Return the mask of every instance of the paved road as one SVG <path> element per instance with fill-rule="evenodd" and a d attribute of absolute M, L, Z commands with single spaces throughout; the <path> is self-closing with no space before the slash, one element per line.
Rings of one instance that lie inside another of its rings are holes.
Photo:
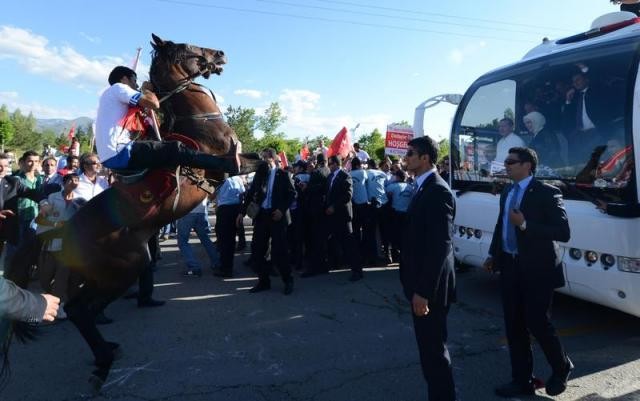
<path fill-rule="evenodd" d="M 273 280 L 272 291 L 251 295 L 247 291 L 257 280 L 242 263 L 247 254 L 236 256 L 236 278 L 223 281 L 208 274 L 199 279 L 180 276 L 182 267 L 174 240 L 163 242 L 163 256 L 156 277 L 155 297 L 168 300 L 166 307 L 138 310 L 134 301 L 118 300 L 106 311 L 116 322 L 102 328 L 106 338 L 121 343 L 124 351 L 97 400 L 156 400 L 189 401 L 203 400 L 272 401 L 426 400 L 426 387 L 421 375 L 408 305 L 401 296 L 397 268 L 376 269 L 365 272 L 365 279 L 357 283 L 347 282 L 348 272 L 338 272 L 314 278 L 296 279 L 294 294 L 284 297 L 279 279 Z M 576 367 L 568 391 L 557 400 L 605 401 L 640 400 L 640 319 L 560 295 L 555 301 L 555 320 Z M 493 400 L 492 387 L 509 379 L 508 359 L 503 332 L 497 279 L 483 272 L 472 270 L 458 275 L 460 301 L 450 312 L 450 346 L 461 400 Z M 13 346 L 11 357 L 13 371 L 9 384 L 0 395 L 1 400 L 83 400 L 92 359 L 90 352 L 70 322 L 44 327 L 42 337 L 35 344 Z M 536 373 L 545 379 L 550 373 L 540 351 L 536 349 Z M 533 399 L 551 399 L 540 392 Z M 198 247 L 199 257 L 206 258 L 203 250 Z"/>

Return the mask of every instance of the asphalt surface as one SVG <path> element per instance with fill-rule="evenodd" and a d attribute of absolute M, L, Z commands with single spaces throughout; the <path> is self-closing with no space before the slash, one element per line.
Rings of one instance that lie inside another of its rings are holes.
<path fill-rule="evenodd" d="M 152 400 L 193 401 L 200 400 L 279 401 L 426 400 L 426 384 L 422 378 L 408 304 L 401 295 L 397 266 L 366 270 L 364 281 L 349 283 L 347 270 L 302 280 L 296 276 L 294 294 L 285 297 L 279 277 L 272 278 L 272 290 L 254 295 L 247 291 L 258 279 L 243 263 L 249 251 L 236 254 L 234 279 L 219 280 L 206 269 L 202 278 L 182 277 L 183 265 L 174 239 L 162 242 L 163 256 L 156 273 L 155 298 L 167 300 L 165 307 L 138 309 L 135 300 L 117 300 L 106 311 L 116 322 L 100 328 L 107 339 L 121 343 L 123 350 L 99 396 L 90 396 L 87 380 L 92 369 L 92 353 L 69 321 L 43 327 L 38 342 L 14 345 L 10 354 L 12 377 L 0 395 L 0 400 Z M 640 401 L 640 319 L 558 294 L 554 301 L 554 322 L 576 367 L 565 393 L 553 399 L 591 401 Z M 474 269 L 458 274 L 460 300 L 449 313 L 449 343 L 460 400 L 497 400 L 492 388 L 509 380 L 510 372 L 503 328 L 497 277 Z M 536 374 L 544 380 L 551 374 L 540 349 L 535 348 Z M 207 258 L 195 237 L 191 239 L 202 262 Z M 551 399 L 541 389 L 531 400 Z"/>

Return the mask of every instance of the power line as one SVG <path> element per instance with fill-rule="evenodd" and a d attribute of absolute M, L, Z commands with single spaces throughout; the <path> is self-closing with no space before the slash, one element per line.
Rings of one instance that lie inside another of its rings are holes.
<path fill-rule="evenodd" d="M 379 6 L 368 5 L 345 1 L 335 0 L 314 0 L 320 2 L 347 5 L 358 7 L 390 11 L 436 16 L 447 18 L 451 18 L 499 24 L 524 27 L 542 29 L 548 29 L 565 32 L 571 32 L 573 31 L 561 28 L 517 23 L 513 23 L 496 20 L 476 18 L 438 13 L 434 13 L 416 10 L 395 8 Z"/>
<path fill-rule="evenodd" d="M 539 32 L 516 30 L 491 26 L 485 26 L 463 23 L 459 23 L 433 20 L 413 17 L 393 16 L 393 15 L 350 10 L 335 8 L 309 5 L 307 4 L 299 4 L 285 1 L 273 0 L 254 0 L 258 2 L 284 5 L 301 8 L 316 9 L 327 11 L 333 11 L 351 14 L 372 16 L 379 17 L 412 21 L 461 27 L 466 28 L 473 28 L 496 31 L 534 35 L 540 35 Z"/>
<path fill-rule="evenodd" d="M 381 24 L 377 24 L 354 21 L 319 17 L 315 17 L 292 14 L 233 7 L 213 5 L 181 0 L 153 0 L 159 2 L 181 5 L 198 7 L 219 9 L 231 11 L 277 16 L 290 18 L 328 22 L 333 22 L 359 26 L 364 26 L 378 28 L 384 28 L 398 30 L 438 34 L 450 36 L 454 36 L 467 37 L 477 39 L 491 39 L 509 42 L 527 43 L 532 44 L 532 40 L 523 40 L 484 35 L 477 35 L 454 32 L 441 31 L 400 26 Z"/>

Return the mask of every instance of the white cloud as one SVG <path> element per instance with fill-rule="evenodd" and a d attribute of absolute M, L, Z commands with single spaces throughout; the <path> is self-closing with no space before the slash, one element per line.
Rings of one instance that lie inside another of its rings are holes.
<path fill-rule="evenodd" d="M 287 119 L 283 129 L 289 136 L 303 138 L 308 136 L 312 137 L 320 135 L 325 135 L 332 138 L 342 127 L 353 128 L 357 123 L 361 124 L 356 133 L 356 137 L 370 132 L 375 128 L 382 130 L 390 120 L 390 116 L 381 114 L 361 115 L 357 116 L 349 115 L 327 116 L 323 114 L 320 106 L 321 94 L 312 91 L 301 89 L 284 89 L 278 97 L 278 101 Z M 266 107 L 259 107 L 255 109 L 258 115 L 263 113 Z"/>
<path fill-rule="evenodd" d="M 91 36 L 87 34 L 84 32 L 79 32 L 80 36 L 82 37 L 91 43 L 98 44 L 102 41 L 100 37 L 95 36 Z"/>
<path fill-rule="evenodd" d="M 20 109 L 23 114 L 33 113 L 36 118 L 49 118 L 72 119 L 82 116 L 95 117 L 95 110 L 82 110 L 76 107 L 57 108 L 48 106 L 37 102 L 27 102 L 21 99 L 19 93 L 12 91 L 7 91 L 3 92 L 0 92 L 0 104 L 5 104 L 10 112 L 16 109 Z"/>
<path fill-rule="evenodd" d="M 449 59 L 452 63 L 456 64 L 460 64 L 463 62 L 464 58 L 464 54 L 461 50 L 457 49 L 453 49 L 449 54 Z"/>
<path fill-rule="evenodd" d="M 483 50 L 487 48 L 487 43 L 484 41 L 480 41 L 476 43 L 471 43 L 467 45 L 462 48 L 455 48 L 450 51 L 448 55 L 448 58 L 450 62 L 456 65 L 460 65 L 464 62 L 467 57 L 474 55 Z"/>
<path fill-rule="evenodd" d="M 245 96 L 254 99 L 259 99 L 263 97 L 264 93 L 258 90 L 252 89 L 239 89 L 232 92 L 236 95 L 241 96 Z"/>
<path fill-rule="evenodd" d="M 18 92 L 12 91 L 3 91 L 1 92 L 0 93 L 0 99 L 17 99 L 18 97 Z"/>
<path fill-rule="evenodd" d="M 27 71 L 33 74 L 45 76 L 55 81 L 70 82 L 80 88 L 100 86 L 104 85 L 105 79 L 113 67 L 123 63 L 123 59 L 119 57 L 98 57 L 90 58 L 81 54 L 67 44 L 59 47 L 51 45 L 48 39 L 43 36 L 35 34 L 27 30 L 4 25 L 0 27 L 0 58 L 15 60 L 20 65 Z"/>

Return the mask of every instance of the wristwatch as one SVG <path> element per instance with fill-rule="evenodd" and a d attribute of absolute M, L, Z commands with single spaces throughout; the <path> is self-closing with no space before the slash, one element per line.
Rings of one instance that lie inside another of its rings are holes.
<path fill-rule="evenodd" d="M 519 229 L 523 231 L 526 230 L 526 219 L 520 226 L 519 224 Z"/>

